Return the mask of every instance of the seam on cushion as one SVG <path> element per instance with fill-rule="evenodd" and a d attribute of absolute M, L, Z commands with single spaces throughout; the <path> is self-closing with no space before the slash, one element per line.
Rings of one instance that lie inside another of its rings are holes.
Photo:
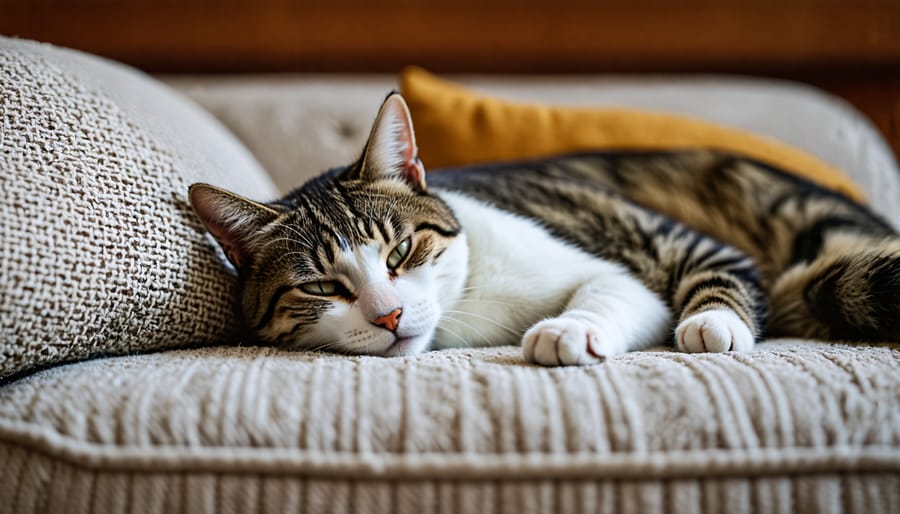
<path fill-rule="evenodd" d="M 223 473 L 278 475 L 302 474 L 315 477 L 369 479 L 399 478 L 416 480 L 427 479 L 483 479 L 530 480 L 550 476 L 561 478 L 661 478 L 781 476 L 788 474 L 866 472 L 888 472 L 900 475 L 900 448 L 890 446 L 807 448 L 782 448 L 739 450 L 714 449 L 687 451 L 600 454 L 586 453 L 524 453 L 518 454 L 448 453 L 398 454 L 338 452 L 315 452 L 285 448 L 175 447 L 169 446 L 147 447 L 98 445 L 76 440 L 54 433 L 31 430 L 28 424 L 4 422 L 0 419 L 0 444 L 9 445 L 84 469 L 141 473 L 200 471 Z"/>

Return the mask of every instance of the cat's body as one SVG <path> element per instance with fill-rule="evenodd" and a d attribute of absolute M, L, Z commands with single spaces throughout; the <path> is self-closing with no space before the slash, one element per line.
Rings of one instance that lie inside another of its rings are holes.
<path fill-rule="evenodd" d="M 616 302 L 607 302 L 609 323 L 615 322 L 617 332 L 628 330 L 626 348 L 634 348 L 664 340 L 671 330 L 671 316 L 664 302 L 630 274 L 623 264 L 593 255 L 577 245 L 561 239 L 532 219 L 503 209 L 474 197 L 447 189 L 434 192 L 451 207 L 464 230 L 461 235 L 468 249 L 468 258 L 460 272 L 466 274 L 466 282 L 438 325 L 434 341 L 437 348 L 465 345 L 483 346 L 516 342 L 538 321 L 560 315 L 579 289 L 588 283 L 603 284 Z M 607 326 L 605 330 L 609 336 L 613 327 Z M 610 348 L 609 354 L 620 352 Z M 594 352 L 603 352 L 599 346 Z"/>
<path fill-rule="evenodd" d="M 586 154 L 435 172 L 426 184 L 405 105 L 396 94 L 386 100 L 361 159 L 352 165 L 327 172 L 277 202 L 262 205 L 205 185 L 192 187 L 191 198 L 196 211 L 242 274 L 244 321 L 259 341 L 285 346 L 388 355 L 413 354 L 430 347 L 507 344 L 521 340 L 526 359 L 544 364 L 585 364 L 650 344 L 671 340 L 683 351 L 747 350 L 768 325 L 775 334 L 894 341 L 900 336 L 900 239 L 888 225 L 852 201 L 747 159 L 710 151 Z M 768 318 L 767 297 L 774 307 Z"/>

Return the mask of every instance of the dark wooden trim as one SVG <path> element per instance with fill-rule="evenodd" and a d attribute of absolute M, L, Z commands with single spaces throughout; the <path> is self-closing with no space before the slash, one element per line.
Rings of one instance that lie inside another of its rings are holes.
<path fill-rule="evenodd" d="M 898 152 L 900 145 L 900 0 L 380 0 L 0 0 L 0 33 L 49 42 L 113 58 L 152 72 L 398 72 L 404 65 L 417 64 L 440 73 L 598 73 L 723 72 L 775 76 L 810 82 L 845 98 L 873 119 Z"/>
<path fill-rule="evenodd" d="M 625 1 L 587 2 L 575 0 L 544 2 L 535 0 L 482 2 L 446 0 L 367 2 L 361 0 L 311 1 L 264 0 L 182 1 L 0 0 L 0 33 L 51 42 L 114 58 L 153 72 L 358 71 L 394 71 L 412 62 L 443 72 L 523 72 L 706 71 L 819 70 L 828 69 L 867 70 L 900 67 L 900 0 L 753 0 Z"/>

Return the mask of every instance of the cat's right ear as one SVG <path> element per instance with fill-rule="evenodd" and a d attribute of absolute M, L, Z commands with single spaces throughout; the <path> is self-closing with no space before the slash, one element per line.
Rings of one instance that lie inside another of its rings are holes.
<path fill-rule="evenodd" d="M 239 270 L 249 264 L 254 248 L 257 234 L 263 227 L 277 218 L 278 212 L 271 208 L 220 188 L 205 184 L 193 184 L 189 189 L 189 198 L 193 209 L 207 229 L 220 245 L 229 260 Z"/>
<path fill-rule="evenodd" d="M 418 155 L 411 115 L 407 105 L 399 93 L 393 91 L 384 101 L 375 120 L 363 153 L 358 171 L 359 177 L 371 180 L 382 179 L 399 179 L 416 189 L 422 191 L 426 190 L 424 166 Z"/>

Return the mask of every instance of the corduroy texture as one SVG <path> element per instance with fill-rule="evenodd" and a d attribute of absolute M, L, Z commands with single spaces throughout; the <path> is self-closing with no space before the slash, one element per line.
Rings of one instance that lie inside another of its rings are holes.
<path fill-rule="evenodd" d="M 737 152 L 774 165 L 842 192 L 857 200 L 865 198 L 860 189 L 842 172 L 803 151 L 772 139 L 701 120 L 670 114 L 619 108 L 572 108 L 510 102 L 474 93 L 461 86 L 441 79 L 419 68 L 409 67 L 401 75 L 401 91 L 409 106 L 415 125 L 420 155 L 427 166 L 431 168 L 547 156 L 574 151 L 599 150 L 713 148 Z"/>
<path fill-rule="evenodd" d="M 273 193 L 269 180 L 248 153 L 208 115 L 141 74 L 79 53 L 0 37 L 0 278 L 0 379 L 40 366 L 106 354 L 120 354 L 223 341 L 234 334 L 235 280 L 217 254 L 186 200 L 187 186 L 194 181 L 206 180 L 261 198 Z"/>
<path fill-rule="evenodd" d="M 671 352 L 636 352 L 599 366 L 550 369 L 524 365 L 518 348 L 452 350 L 399 359 L 290 353 L 266 348 L 219 348 L 190 350 L 90 361 L 43 371 L 0 388 L 0 497 L 13 499 L 14 512 L 42 512 L 66 505 L 60 512 L 383 512 L 595 512 L 650 513 L 714 512 L 889 513 L 900 507 L 900 345 L 852 346 L 822 343 L 768 342 L 749 354 L 690 355 Z"/>

